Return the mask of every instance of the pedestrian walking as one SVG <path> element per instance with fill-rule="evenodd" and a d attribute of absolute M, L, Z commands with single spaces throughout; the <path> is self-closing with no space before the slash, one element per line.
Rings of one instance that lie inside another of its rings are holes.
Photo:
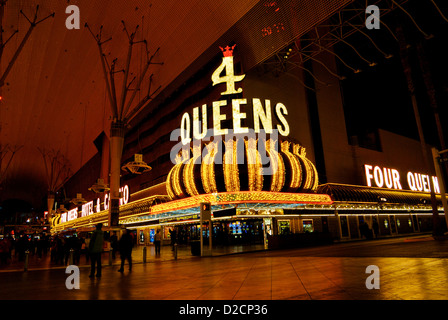
<path fill-rule="evenodd" d="M 116 253 L 118 250 L 118 238 L 115 230 L 110 238 L 110 242 L 112 250 L 112 257 L 114 261 L 116 257 Z"/>
<path fill-rule="evenodd" d="M 73 240 L 74 258 L 74 263 L 75 265 L 79 265 L 80 261 L 81 252 L 83 241 L 82 243 L 82 239 L 77 236 L 75 236 Z"/>
<path fill-rule="evenodd" d="M 9 239 L 9 236 L 7 236 L 1 240 L 0 241 L 0 265 L 3 264 L 7 265 L 6 264 L 8 263 L 8 259 L 11 259 L 11 243 Z"/>
<path fill-rule="evenodd" d="M 7 263 L 7 257 L 9 249 L 7 243 L 5 239 L 1 239 L 0 242 L 0 265 L 6 265 Z"/>
<path fill-rule="evenodd" d="M 126 230 L 125 228 L 124 233 L 118 243 L 119 253 L 120 251 L 121 263 L 121 268 L 117 271 L 119 272 L 123 272 L 124 268 L 125 260 L 128 260 L 129 266 L 129 271 L 133 270 L 132 269 L 132 255 L 133 241 L 132 237 L 127 229 Z"/>
<path fill-rule="evenodd" d="M 43 241 L 40 237 L 36 240 L 36 253 L 38 257 L 38 259 L 41 259 L 42 258 L 42 254 L 43 248 L 42 249 Z"/>
<path fill-rule="evenodd" d="M 170 250 L 174 251 L 174 247 L 177 242 L 177 234 L 175 229 L 174 228 L 169 231 L 170 233 L 171 243 L 172 249 Z"/>
<path fill-rule="evenodd" d="M 59 264 L 63 264 L 64 262 L 64 247 L 65 241 L 64 237 L 60 235 L 61 236 L 58 236 L 56 244 L 56 263 Z"/>
<path fill-rule="evenodd" d="M 93 231 L 89 246 L 89 252 L 91 263 L 91 269 L 89 277 L 95 277 L 95 266 L 96 268 L 96 277 L 101 277 L 102 268 L 101 267 L 101 256 L 103 249 L 104 237 L 104 233 L 102 230 L 102 223 L 96 224 L 96 229 L 97 230 Z"/>
<path fill-rule="evenodd" d="M 70 255 L 70 251 L 73 247 L 72 242 L 73 244 L 73 240 L 72 236 L 69 236 L 65 238 L 64 247 L 63 246 L 64 254 L 64 265 L 67 265 L 69 260 Z"/>
<path fill-rule="evenodd" d="M 85 246 L 84 254 L 85 252 L 86 263 L 89 263 L 90 259 L 89 252 L 90 239 L 91 240 L 90 234 L 88 234 L 84 240 Z"/>
<path fill-rule="evenodd" d="M 372 227 L 374 231 L 375 238 L 378 238 L 379 232 L 379 225 L 377 221 L 375 220 L 372 225 Z"/>
<path fill-rule="evenodd" d="M 21 233 L 17 242 L 16 249 L 17 252 L 19 257 L 19 261 L 24 261 L 25 259 L 25 253 L 29 248 L 29 242 L 27 236 L 22 233 Z"/>
<path fill-rule="evenodd" d="M 162 238 L 162 234 L 161 234 L 160 230 L 157 230 L 154 240 L 155 248 L 155 253 L 156 255 L 160 255 L 161 243 Z"/>

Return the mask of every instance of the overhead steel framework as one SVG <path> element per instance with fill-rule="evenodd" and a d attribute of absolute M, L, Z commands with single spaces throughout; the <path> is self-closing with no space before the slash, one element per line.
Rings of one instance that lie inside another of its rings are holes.
<path fill-rule="evenodd" d="M 377 63 L 363 56 L 357 47 L 349 41 L 348 37 L 356 33 L 362 34 L 367 40 L 371 42 L 380 55 L 387 59 L 393 56 L 378 46 L 369 34 L 365 31 L 366 25 L 366 8 L 370 5 L 376 5 L 380 10 L 380 27 L 386 29 L 395 40 L 397 40 L 393 30 L 386 24 L 382 18 L 391 12 L 397 9 L 404 11 L 410 18 L 416 26 L 425 37 L 431 37 L 431 35 L 424 32 L 418 25 L 409 13 L 403 6 L 409 0 L 385 0 L 371 1 L 363 0 L 361 1 L 354 1 L 344 7 L 326 21 L 313 27 L 306 35 L 295 39 L 289 44 L 278 51 L 269 59 L 263 62 L 271 72 L 289 72 L 297 67 L 309 73 L 313 76 L 314 80 L 323 84 L 327 84 L 320 80 L 308 69 L 304 65 L 306 61 L 311 60 L 322 65 L 328 72 L 340 80 L 344 80 L 346 78 L 333 70 L 317 57 L 323 52 L 327 52 L 335 56 L 338 60 L 355 73 L 359 73 L 363 70 L 357 66 L 353 66 L 346 62 L 331 49 L 338 43 L 342 43 L 351 48 L 368 67 L 374 67 Z M 434 2 L 439 12 L 441 11 Z"/>

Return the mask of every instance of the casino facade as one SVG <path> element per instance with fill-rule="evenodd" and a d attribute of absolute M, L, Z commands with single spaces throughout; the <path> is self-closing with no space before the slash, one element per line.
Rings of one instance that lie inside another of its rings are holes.
<path fill-rule="evenodd" d="M 353 26 L 346 34 L 361 36 L 369 30 L 358 25 L 366 18 L 365 8 L 359 9 L 359 1 L 338 0 L 328 1 L 289 1 L 259 1 L 241 19 L 214 42 L 134 119 L 125 135 L 122 160 L 121 191 L 119 225 L 135 231 L 140 244 L 151 245 L 156 230 L 161 229 L 165 241 L 169 242 L 170 230 L 176 230 L 180 244 L 199 239 L 201 203 L 211 203 L 213 243 L 217 245 L 242 244 L 286 245 L 312 238 L 317 241 L 360 239 L 376 236 L 395 236 L 419 232 L 433 232 L 435 224 L 446 231 L 442 198 L 443 176 L 438 175 L 433 164 L 428 168 L 419 140 L 401 133 L 379 128 L 362 131 L 353 131 L 353 116 L 347 107 L 353 94 L 353 83 L 367 79 L 350 72 L 341 57 L 348 57 L 346 42 L 355 38 L 335 37 L 341 26 Z M 108 160 L 108 133 L 103 133 L 95 142 L 99 152 L 64 185 L 64 193 L 73 198 L 80 192 L 87 201 L 77 206 L 67 204 L 52 221 L 52 232 L 86 231 L 99 222 L 108 225 L 108 192 L 95 193 L 88 190 L 101 176 L 107 184 Z M 381 8 L 386 24 L 399 10 L 385 1 L 374 1 Z M 400 66 L 400 58 L 382 58 L 377 63 L 387 69 L 389 65 Z M 126 166 L 142 167 L 141 159 L 152 169 L 142 173 L 125 171 Z M 365 48 L 364 42 L 353 42 L 359 52 Z M 210 235 L 209 224 L 202 226 L 206 237 Z M 348 61 L 354 65 L 362 62 L 359 57 Z M 426 151 L 432 162 L 431 145 L 427 145 Z M 357 127 L 362 127 L 363 118 L 357 118 Z"/>

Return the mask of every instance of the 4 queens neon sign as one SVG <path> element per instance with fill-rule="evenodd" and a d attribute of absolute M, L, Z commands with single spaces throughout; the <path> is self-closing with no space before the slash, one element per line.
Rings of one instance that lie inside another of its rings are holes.
<path fill-rule="evenodd" d="M 229 100 L 225 99 L 217 101 L 213 101 L 209 109 L 206 103 L 199 107 L 193 108 L 191 116 L 188 112 L 184 113 L 181 120 L 180 129 L 173 130 L 170 141 L 176 141 L 180 136 L 180 147 L 186 145 L 195 140 L 201 140 L 206 139 L 212 136 L 223 136 L 229 134 L 246 134 L 250 133 L 252 129 L 243 125 L 245 120 L 250 121 L 247 114 L 243 109 L 251 107 L 253 112 L 253 131 L 258 134 L 263 131 L 267 134 L 271 134 L 276 131 L 283 136 L 288 136 L 290 132 L 290 127 L 286 119 L 288 111 L 285 105 L 279 102 L 271 104 L 271 100 L 255 98 L 251 99 L 241 98 L 235 98 Z M 226 91 L 221 92 L 221 96 L 231 95 L 242 93 L 242 88 L 236 88 L 236 83 L 241 81 L 245 78 L 244 74 L 235 76 L 234 69 L 233 51 L 235 44 L 231 47 L 227 46 L 224 48 L 220 47 L 223 54 L 222 62 L 213 73 L 211 77 L 213 87 L 220 84 L 225 84 Z M 232 119 L 233 128 L 223 128 L 222 125 L 227 116 L 223 109 L 229 109 L 228 114 L 231 114 Z M 208 112 L 212 111 L 211 124 L 208 123 Z M 273 116 L 275 116 L 278 124 L 275 127 Z"/>
<path fill-rule="evenodd" d="M 61 214 L 61 218 L 60 223 L 62 223 L 76 219 L 82 217 L 88 216 L 101 211 L 101 199 L 97 197 L 97 200 L 88 202 L 82 205 L 81 209 L 82 210 L 78 211 L 78 207 Z M 122 196 L 119 200 L 119 204 L 120 206 L 128 203 L 129 199 L 129 189 L 128 185 L 124 185 L 126 186 L 120 188 L 120 193 Z M 109 204 L 110 194 L 104 194 L 103 206 L 103 210 L 109 210 Z"/>

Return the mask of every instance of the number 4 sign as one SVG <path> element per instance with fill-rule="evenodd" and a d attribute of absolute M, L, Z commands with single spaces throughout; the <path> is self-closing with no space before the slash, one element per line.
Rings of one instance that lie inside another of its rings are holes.
<path fill-rule="evenodd" d="M 226 83 L 226 91 L 222 92 L 221 95 L 224 95 L 240 93 L 242 92 L 242 88 L 235 89 L 235 83 L 243 80 L 245 76 L 244 74 L 238 76 L 234 75 L 233 49 L 234 49 L 236 45 L 231 46 L 233 47 L 226 46 L 225 48 L 219 47 L 223 53 L 223 57 L 221 65 L 214 71 L 211 78 L 213 82 L 213 86 L 222 83 Z M 225 76 L 221 76 L 221 72 L 225 71 Z"/>

